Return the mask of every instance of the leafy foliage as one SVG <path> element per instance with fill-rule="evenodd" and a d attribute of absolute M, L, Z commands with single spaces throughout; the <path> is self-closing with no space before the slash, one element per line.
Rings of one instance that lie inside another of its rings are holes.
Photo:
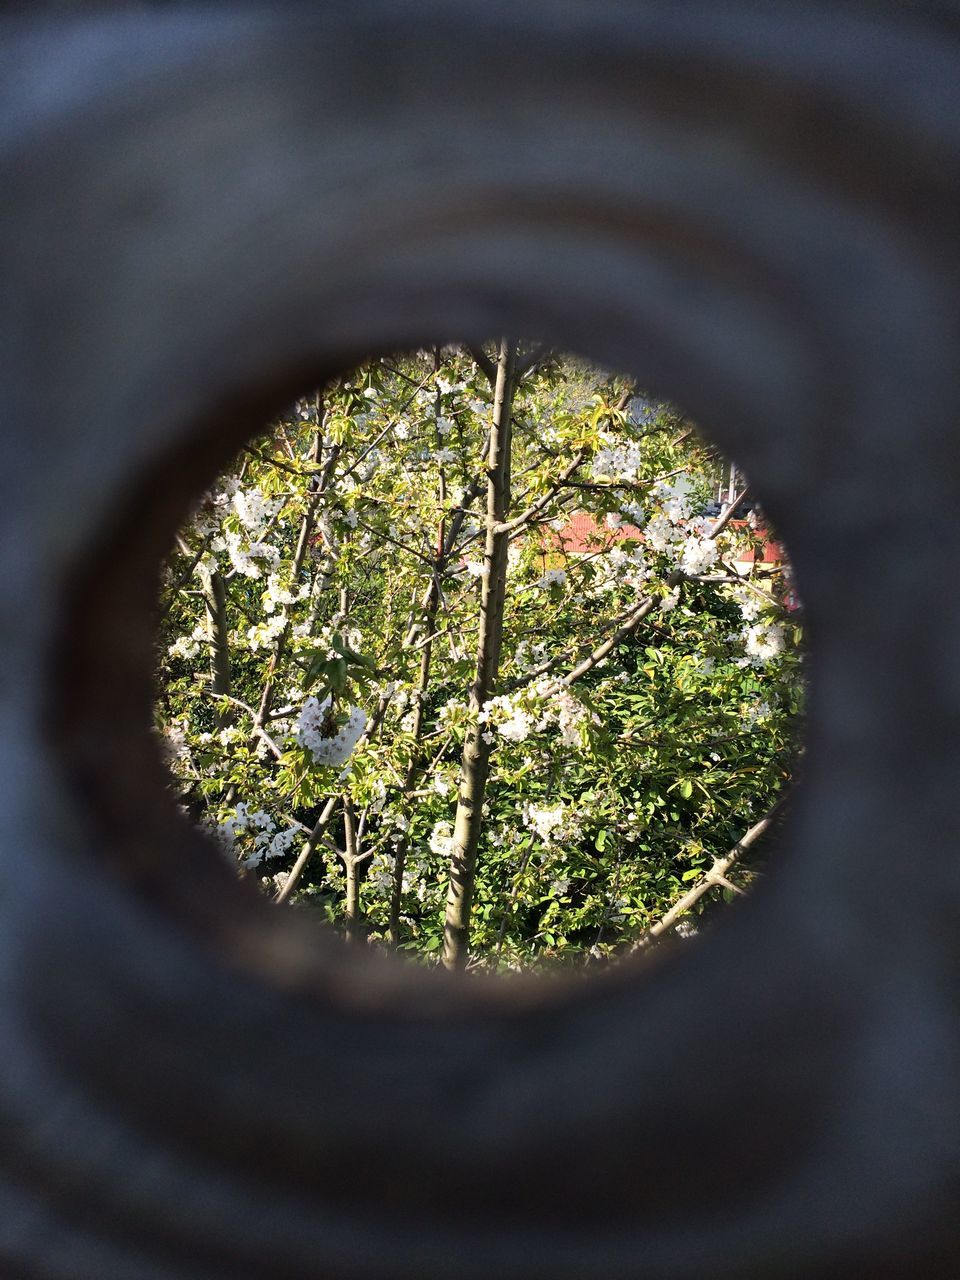
<path fill-rule="evenodd" d="M 201 502 L 170 560 L 160 612 L 157 717 L 184 806 L 269 893 L 280 891 L 307 839 L 315 848 L 291 896 L 341 925 L 346 912 L 367 934 L 429 958 L 439 950 L 462 744 L 473 716 L 467 692 L 474 675 L 486 516 L 484 448 L 493 409 L 491 384 L 468 351 L 449 348 L 374 362 L 291 410 Z M 802 701 L 798 615 L 783 608 L 783 577 L 734 570 L 763 543 L 763 529 L 733 522 L 714 538 L 714 520 L 704 515 L 719 463 L 675 409 L 640 397 L 629 384 L 571 360 L 532 352 L 514 403 L 511 533 L 498 694 L 478 712 L 493 747 L 472 923 L 472 946 L 479 963 L 506 966 L 610 954 L 635 940 L 768 808 L 790 778 Z M 643 599 L 655 607 L 630 627 Z"/>

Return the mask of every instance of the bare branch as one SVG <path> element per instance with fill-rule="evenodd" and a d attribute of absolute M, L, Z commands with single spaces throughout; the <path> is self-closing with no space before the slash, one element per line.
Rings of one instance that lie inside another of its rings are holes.
<path fill-rule="evenodd" d="M 203 691 L 203 696 L 217 702 L 226 701 L 239 707 L 250 715 L 252 722 L 251 731 L 265 743 L 277 759 L 282 758 L 282 752 L 273 739 L 267 733 L 257 719 L 257 712 L 247 703 L 229 694 L 210 691 Z"/>
<path fill-rule="evenodd" d="M 481 347 L 477 346 L 467 346 L 467 350 L 472 358 L 486 378 L 491 386 L 495 385 L 497 373 L 497 366 L 495 362 L 488 357 Z"/>
<path fill-rule="evenodd" d="M 715 859 L 712 865 L 699 881 L 658 921 L 648 929 L 635 945 L 637 949 L 648 946 L 657 938 L 673 926 L 680 917 L 686 913 L 713 887 L 720 886 L 738 893 L 743 892 L 727 879 L 727 873 L 748 849 L 755 844 L 770 828 L 788 799 L 786 794 L 780 797 L 763 818 L 751 827 L 736 845 L 724 857 Z"/>
<path fill-rule="evenodd" d="M 309 860 L 317 846 L 333 815 L 338 798 L 335 794 L 329 798 L 310 832 L 305 844 L 287 877 L 282 888 L 275 896 L 275 902 L 279 904 L 287 901 L 298 883 Z"/>
<path fill-rule="evenodd" d="M 521 379 L 536 368 L 543 360 L 551 354 L 552 348 L 547 342 L 536 346 L 517 363 L 516 372 L 517 380 Z"/>
<path fill-rule="evenodd" d="M 545 494 L 527 507 L 521 514 L 509 521 L 500 523 L 494 526 L 494 532 L 499 534 L 513 531 L 533 521 L 582 464 L 586 457 L 586 451 L 580 451 L 560 475 L 553 482 Z"/>

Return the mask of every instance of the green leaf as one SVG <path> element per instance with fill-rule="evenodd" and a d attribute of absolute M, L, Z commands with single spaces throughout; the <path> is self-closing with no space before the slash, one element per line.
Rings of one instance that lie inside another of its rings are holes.
<path fill-rule="evenodd" d="M 345 659 L 341 658 L 329 664 L 329 670 L 328 677 L 331 689 L 338 694 L 342 693 L 346 690 L 348 669 L 347 663 Z"/>

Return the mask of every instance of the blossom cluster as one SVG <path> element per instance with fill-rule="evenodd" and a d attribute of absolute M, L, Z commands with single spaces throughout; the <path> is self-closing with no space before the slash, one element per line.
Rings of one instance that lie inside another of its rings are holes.
<path fill-rule="evenodd" d="M 211 548 L 215 551 L 225 551 L 235 572 L 250 579 L 257 579 L 262 576 L 264 564 L 272 568 L 279 562 L 279 553 L 275 547 L 268 543 L 260 541 L 251 541 L 245 546 L 240 534 L 228 530 L 220 537 L 211 541 Z"/>
<path fill-rule="evenodd" d="M 232 506 L 244 528 L 252 534 L 258 534 L 270 520 L 276 516 L 283 504 L 283 498 L 267 499 L 259 489 L 244 490 L 239 488 L 232 494 Z"/>
<path fill-rule="evenodd" d="M 579 838 L 581 831 L 580 822 L 575 812 L 562 802 L 552 805 L 543 805 L 528 801 L 523 804 L 522 811 L 523 823 L 530 829 L 545 843 L 554 842 L 564 838 L 569 839 Z"/>
<path fill-rule="evenodd" d="M 453 824 L 447 820 L 437 821 L 432 830 L 428 842 L 429 847 L 432 852 L 445 859 L 449 858 L 452 854 L 454 841 Z"/>
<path fill-rule="evenodd" d="M 262 622 L 255 624 L 247 629 L 246 636 L 247 642 L 251 651 L 255 652 L 262 648 L 271 648 L 286 626 L 286 618 L 280 613 L 267 618 Z"/>
<path fill-rule="evenodd" d="M 328 766 L 337 766 L 345 764 L 352 754 L 366 726 L 367 716 L 361 708 L 353 705 L 345 717 L 337 717 L 330 695 L 321 702 L 313 695 L 306 699 L 297 722 L 296 735 L 301 745 L 310 751 L 316 763 Z"/>
<path fill-rule="evenodd" d="M 766 622 L 759 620 L 764 608 L 763 595 L 744 586 L 737 586 L 733 592 L 733 599 L 738 604 L 745 625 L 740 637 L 743 644 L 745 656 L 739 663 L 745 666 L 761 666 L 772 661 L 783 653 L 786 647 L 786 630 L 781 622 Z"/>
<path fill-rule="evenodd" d="M 272 614 L 286 607 L 291 606 L 307 598 L 309 594 L 309 587 L 303 586 L 297 589 L 293 589 L 288 585 L 284 585 L 278 573 L 272 573 L 268 576 L 262 600 L 265 612 Z"/>
<path fill-rule="evenodd" d="M 387 850 L 381 850 L 371 859 L 368 874 L 368 881 L 377 893 L 387 899 L 392 894 L 396 871 L 396 855 Z M 408 850 L 404 863 L 401 885 L 401 893 L 415 893 L 420 900 L 424 900 L 426 889 L 424 878 L 425 868 L 423 859 L 418 856 L 415 850 Z"/>
<path fill-rule="evenodd" d="M 605 558 L 609 573 L 599 586 L 608 590 L 619 582 L 636 589 L 651 575 L 645 552 L 666 554 L 674 566 L 690 577 L 701 575 L 714 566 L 721 553 L 713 535 L 713 522 L 705 516 L 693 514 L 696 498 L 694 484 L 686 474 L 680 474 L 670 482 L 661 481 L 650 494 L 657 508 L 651 513 L 645 513 L 637 504 L 622 503 L 617 512 L 608 513 L 604 520 L 609 529 L 636 528 L 642 530 L 643 547 L 625 548 L 619 544 L 609 549 Z"/>
<path fill-rule="evenodd" d="M 252 838 L 252 852 L 241 860 L 241 865 L 246 869 L 252 869 L 260 865 L 264 859 L 271 859 L 287 855 L 295 839 L 304 829 L 300 823 L 293 823 L 280 830 L 273 818 L 263 809 L 253 810 L 245 803 L 241 802 L 236 805 L 234 814 L 218 824 L 209 819 L 200 825 L 226 850 L 233 851 L 236 845 L 237 837 L 245 833 Z"/>
<path fill-rule="evenodd" d="M 210 624 L 207 616 L 203 616 L 188 636 L 179 636 L 168 648 L 168 656 L 189 661 L 197 657 L 200 651 L 201 645 L 209 642 L 210 636 Z"/>
<path fill-rule="evenodd" d="M 645 464 L 646 456 L 642 442 L 632 440 L 620 441 L 611 439 L 608 435 L 594 454 L 592 461 L 592 471 L 595 478 L 609 480 L 635 480 Z"/>
<path fill-rule="evenodd" d="M 627 549 L 620 543 L 610 549 L 605 558 L 609 572 L 600 584 L 603 589 L 612 589 L 620 585 L 637 590 L 650 578 L 652 571 L 649 566 L 642 546 L 637 545 Z"/>
<path fill-rule="evenodd" d="M 541 732 L 554 724 L 558 727 L 562 740 L 566 745 L 577 747 L 582 744 L 581 727 L 591 720 L 597 720 L 569 690 L 554 679 L 545 677 L 534 681 L 514 695 L 498 695 L 486 702 L 479 713 L 479 722 L 487 727 L 484 735 L 487 742 L 494 742 L 494 733 L 511 742 L 522 742 L 534 732 Z"/>
<path fill-rule="evenodd" d="M 535 805 L 531 802 L 525 802 L 522 809 L 524 824 L 533 829 L 542 840 L 547 841 L 558 835 L 563 825 L 566 812 L 564 804 L 559 804 L 551 807 Z"/>
<path fill-rule="evenodd" d="M 785 637 L 783 625 L 775 623 L 766 626 L 758 623 L 748 628 L 745 635 L 745 650 L 748 656 L 756 659 L 761 663 L 770 661 L 781 654 L 785 646 Z"/>
<path fill-rule="evenodd" d="M 438 906 L 442 882 L 442 871 L 439 875 L 436 863 L 423 848 L 412 843 L 406 850 L 400 887 L 403 894 L 412 893 L 420 903 Z M 377 893 L 388 899 L 392 893 L 396 875 L 397 855 L 386 848 L 377 852 L 371 860 L 368 873 L 368 881 Z"/>

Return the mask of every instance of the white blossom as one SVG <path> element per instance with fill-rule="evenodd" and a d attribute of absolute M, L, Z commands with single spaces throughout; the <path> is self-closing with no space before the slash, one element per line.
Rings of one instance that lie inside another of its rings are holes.
<path fill-rule="evenodd" d="M 486 702 L 480 711 L 478 719 L 481 724 L 487 724 L 508 741 L 518 742 L 526 739 L 535 726 L 534 717 L 526 710 L 515 704 L 508 695 L 500 695 Z"/>
<path fill-rule="evenodd" d="M 660 608 L 662 612 L 666 613 L 672 611 L 677 605 L 679 601 L 680 593 L 679 587 L 674 587 L 661 601 Z"/>
<path fill-rule="evenodd" d="M 440 856 L 446 858 L 451 855 L 453 847 L 453 826 L 449 821 L 443 820 L 437 822 L 431 832 L 428 842 L 430 850 Z"/>
<path fill-rule="evenodd" d="M 287 621 L 282 613 L 277 613 L 263 622 L 250 627 L 246 633 L 247 643 L 252 651 L 256 651 L 262 648 L 270 648 L 284 629 Z"/>
<path fill-rule="evenodd" d="M 294 604 L 306 598 L 309 592 L 309 588 L 304 586 L 298 590 L 294 590 L 289 587 L 283 585 L 279 575 L 272 572 L 268 577 L 263 597 L 264 610 L 268 613 L 273 613 L 282 607 Z"/>
<path fill-rule="evenodd" d="M 343 765 L 349 760 L 367 723 L 366 713 L 358 707 L 353 706 L 343 720 L 334 715 L 330 696 L 321 701 L 311 695 L 305 702 L 298 719 L 296 734 L 299 741 L 310 752 L 317 763 L 329 766 Z"/>
<path fill-rule="evenodd" d="M 554 707 L 561 738 L 565 744 L 572 746 L 580 746 L 580 726 L 590 717 L 587 709 L 572 695 L 564 689 L 556 697 Z"/>
<path fill-rule="evenodd" d="M 385 852 L 380 852 L 371 860 L 368 875 L 368 881 L 379 894 L 387 894 L 392 890 L 396 860 L 394 856 Z"/>
<path fill-rule="evenodd" d="M 621 440 L 608 433 L 601 437 L 601 447 L 597 449 L 592 461 L 593 476 L 600 479 L 619 480 L 635 480 L 644 463 L 644 449 L 641 441 Z"/>
<path fill-rule="evenodd" d="M 667 552 L 677 542 L 682 540 L 684 536 L 683 531 L 672 524 L 666 515 L 657 512 L 649 518 L 644 528 L 644 538 L 646 543 L 652 550 L 662 553 Z"/>
<path fill-rule="evenodd" d="M 262 565 L 255 563 L 259 560 L 266 562 L 272 568 L 279 562 L 279 552 L 269 544 L 261 542 L 252 542 L 244 548 L 239 534 L 228 532 L 224 536 L 225 548 L 235 571 L 243 576 L 255 579 L 262 576 Z"/>
<path fill-rule="evenodd" d="M 741 615 L 745 621 L 752 622 L 758 617 L 763 607 L 763 600 L 757 593 L 744 586 L 737 586 L 733 592 L 733 597 L 740 609 Z"/>
<path fill-rule="evenodd" d="M 237 489 L 232 496 L 232 506 L 244 528 L 254 534 L 259 533 L 266 523 L 276 515 L 282 505 L 282 499 L 267 499 L 258 488 L 247 490 Z"/>
<path fill-rule="evenodd" d="M 547 841 L 551 840 L 558 836 L 566 818 L 566 807 L 561 803 L 554 806 L 539 806 L 530 802 L 526 802 L 523 807 L 523 816 L 525 824 L 536 832 L 542 840 Z"/>
<path fill-rule="evenodd" d="M 170 657 L 186 660 L 191 660 L 198 656 L 200 648 L 200 641 L 193 636 L 178 638 L 173 644 L 168 647 L 168 653 Z"/>
<path fill-rule="evenodd" d="M 517 707 L 510 718 L 500 723 L 496 727 L 499 734 L 509 741 L 518 742 L 525 740 L 529 735 L 533 726 L 532 716 Z"/>
<path fill-rule="evenodd" d="M 655 496 L 661 506 L 663 513 L 669 521 L 675 524 L 690 518 L 693 500 L 693 483 L 688 475 L 682 474 L 674 478 L 672 483 L 662 482 L 656 487 Z"/>
<path fill-rule="evenodd" d="M 762 663 L 770 661 L 783 651 L 785 644 L 784 628 L 779 624 L 772 624 L 768 626 L 758 623 L 748 628 L 745 634 L 745 650 L 748 655 Z"/>
<path fill-rule="evenodd" d="M 695 533 L 691 533 L 687 536 L 682 545 L 680 560 L 680 566 L 684 573 L 691 575 L 702 574 L 716 563 L 719 553 L 716 541 L 707 537 L 702 537 Z"/>
<path fill-rule="evenodd" d="M 771 705 L 765 701 L 751 703 L 747 705 L 742 714 L 742 719 L 745 724 L 752 725 L 769 718 L 772 713 Z"/>

